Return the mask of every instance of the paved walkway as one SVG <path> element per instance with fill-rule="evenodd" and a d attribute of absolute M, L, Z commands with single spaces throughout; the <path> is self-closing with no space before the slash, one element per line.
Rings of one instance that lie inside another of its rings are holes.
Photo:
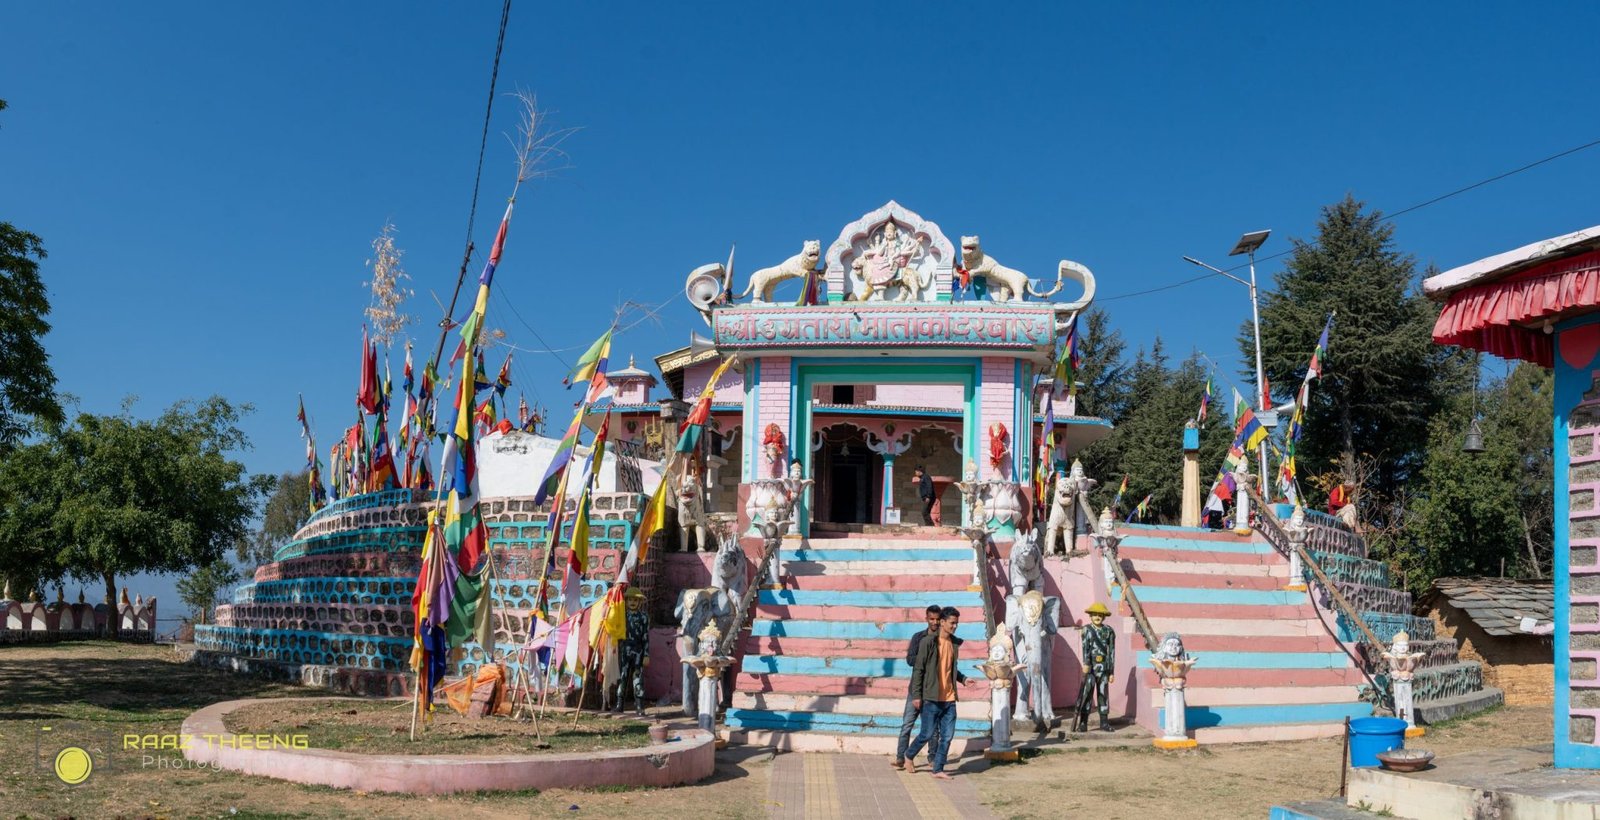
<path fill-rule="evenodd" d="M 888 756 L 823 753 L 791 753 L 777 756 L 772 763 L 768 800 L 771 817 L 781 820 L 844 820 L 848 818 L 891 818 L 895 820 L 986 818 L 995 816 L 979 803 L 976 786 L 970 774 L 958 771 L 951 782 L 932 779 L 925 765 L 918 774 L 906 774 L 890 767 Z"/>

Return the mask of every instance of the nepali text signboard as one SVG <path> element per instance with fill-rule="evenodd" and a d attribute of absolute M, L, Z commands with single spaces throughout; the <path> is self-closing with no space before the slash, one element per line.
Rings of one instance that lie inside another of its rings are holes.
<path fill-rule="evenodd" d="M 951 349 L 972 348 L 991 350 L 1041 351 L 1053 348 L 1056 338 L 1054 309 L 1048 305 L 906 305 L 843 304 L 800 308 L 761 306 L 720 308 L 714 312 L 713 327 L 717 347 L 729 349 L 924 347 Z"/>

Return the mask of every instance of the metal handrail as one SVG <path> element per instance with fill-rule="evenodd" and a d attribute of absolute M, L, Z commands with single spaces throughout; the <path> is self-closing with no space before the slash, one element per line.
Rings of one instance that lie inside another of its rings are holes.
<path fill-rule="evenodd" d="M 1366 623 L 1366 621 L 1339 589 L 1306 547 L 1292 538 L 1274 511 L 1262 499 L 1258 489 L 1246 481 L 1245 490 L 1256 505 L 1256 528 L 1269 543 L 1283 553 L 1297 553 L 1301 562 L 1333 600 L 1333 604 L 1362 634 L 1378 653 L 1374 653 L 1373 658 L 1381 657 L 1384 644 Z"/>
<path fill-rule="evenodd" d="M 792 521 L 765 523 L 766 530 L 763 534 L 763 554 L 755 575 L 748 585 L 737 606 L 728 630 L 721 638 L 716 654 L 726 656 L 730 654 L 738 636 L 743 631 L 754 601 L 757 597 L 773 561 L 777 556 L 784 532 L 792 525 Z"/>
<path fill-rule="evenodd" d="M 991 554 L 992 539 L 990 531 L 984 527 L 975 525 L 962 531 L 968 535 L 974 554 L 974 577 L 982 602 L 986 633 L 989 637 L 994 635 L 997 627 L 997 620 L 994 603 L 993 577 L 991 561 L 999 558 L 997 549 Z"/>

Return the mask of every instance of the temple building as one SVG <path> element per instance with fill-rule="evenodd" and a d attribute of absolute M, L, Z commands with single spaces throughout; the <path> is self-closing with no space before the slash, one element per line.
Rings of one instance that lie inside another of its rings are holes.
<path fill-rule="evenodd" d="M 1110 714 L 1156 732 L 1169 701 L 1151 664 L 1160 633 L 1178 632 L 1200 660 L 1188 677 L 1187 733 L 1201 743 L 1334 736 L 1346 717 L 1369 715 L 1386 688 L 1371 650 L 1358 646 L 1363 628 L 1386 642 L 1402 631 L 1427 655 L 1416 675 L 1417 711 L 1424 721 L 1497 702 L 1499 696 L 1412 607 L 1356 532 L 1329 517 L 1309 517 L 1306 543 L 1354 609 L 1339 610 L 1295 577 L 1279 528 L 1250 533 L 1102 522 L 1079 492 L 1110 478 L 1073 471 L 1073 455 L 1111 433 L 1108 421 L 1077 413 L 1073 394 L 1053 379 L 1096 289 L 1087 266 L 1063 258 L 1047 276 L 1032 277 L 997 261 L 974 233 L 953 241 L 938 224 L 892 201 L 820 239 L 801 239 L 794 257 L 749 273 L 743 290 L 724 264 L 701 265 L 687 276 L 689 345 L 610 371 L 609 443 L 590 515 L 591 541 L 581 597 L 592 602 L 613 582 L 650 493 L 667 481 L 676 524 L 659 532 L 632 582 L 646 593 L 652 628 L 646 695 L 659 702 L 677 701 L 693 682 L 678 661 L 708 619 L 735 631 L 731 703 L 722 717 L 732 739 L 794 749 L 893 751 L 911 673 L 903 655 L 929 604 L 958 609 L 963 647 L 955 750 L 986 747 L 1001 713 L 979 662 L 1013 651 L 1031 680 L 1044 723 L 1073 708 L 1081 683 L 1080 633 L 1092 603 L 1106 607 L 1115 640 Z M 413 588 L 430 497 L 414 489 L 344 497 L 320 511 L 196 634 L 199 661 L 375 695 L 409 692 Z M 478 443 L 497 606 L 493 647 L 469 643 L 454 668 L 465 674 L 493 656 L 516 668 L 545 566 L 566 566 L 568 529 L 547 554 L 546 513 L 531 497 L 557 445 L 540 436 L 502 431 Z M 680 448 L 678 434 L 694 400 L 710 390 L 704 435 Z M 920 466 L 931 476 L 936 502 L 927 522 L 912 474 Z M 1058 490 L 1036 500 L 1033 478 L 1043 458 Z M 1173 430 L 1172 470 L 1184 470 L 1184 430 Z M 753 585 L 752 608 L 740 619 L 738 591 Z M 662 471 L 683 448 L 685 469 Z"/>

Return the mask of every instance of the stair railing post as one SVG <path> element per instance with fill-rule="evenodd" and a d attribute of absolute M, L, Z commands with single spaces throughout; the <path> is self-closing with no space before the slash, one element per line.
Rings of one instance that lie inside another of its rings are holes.
<path fill-rule="evenodd" d="M 1305 551 L 1308 532 L 1304 510 L 1297 503 L 1286 528 L 1290 540 L 1289 561 L 1289 578 L 1284 590 L 1291 591 L 1306 591 L 1305 570 L 1301 556 Z"/>
<path fill-rule="evenodd" d="M 1129 579 L 1121 565 L 1117 551 L 1122 539 L 1116 532 L 1115 522 L 1109 506 L 1102 510 L 1099 520 L 1099 526 L 1093 538 L 1096 546 L 1101 552 L 1106 565 L 1122 591 L 1122 599 L 1129 607 L 1147 647 L 1157 647 L 1158 640 Z M 1088 504 L 1087 496 L 1080 496 L 1080 503 Z"/>

